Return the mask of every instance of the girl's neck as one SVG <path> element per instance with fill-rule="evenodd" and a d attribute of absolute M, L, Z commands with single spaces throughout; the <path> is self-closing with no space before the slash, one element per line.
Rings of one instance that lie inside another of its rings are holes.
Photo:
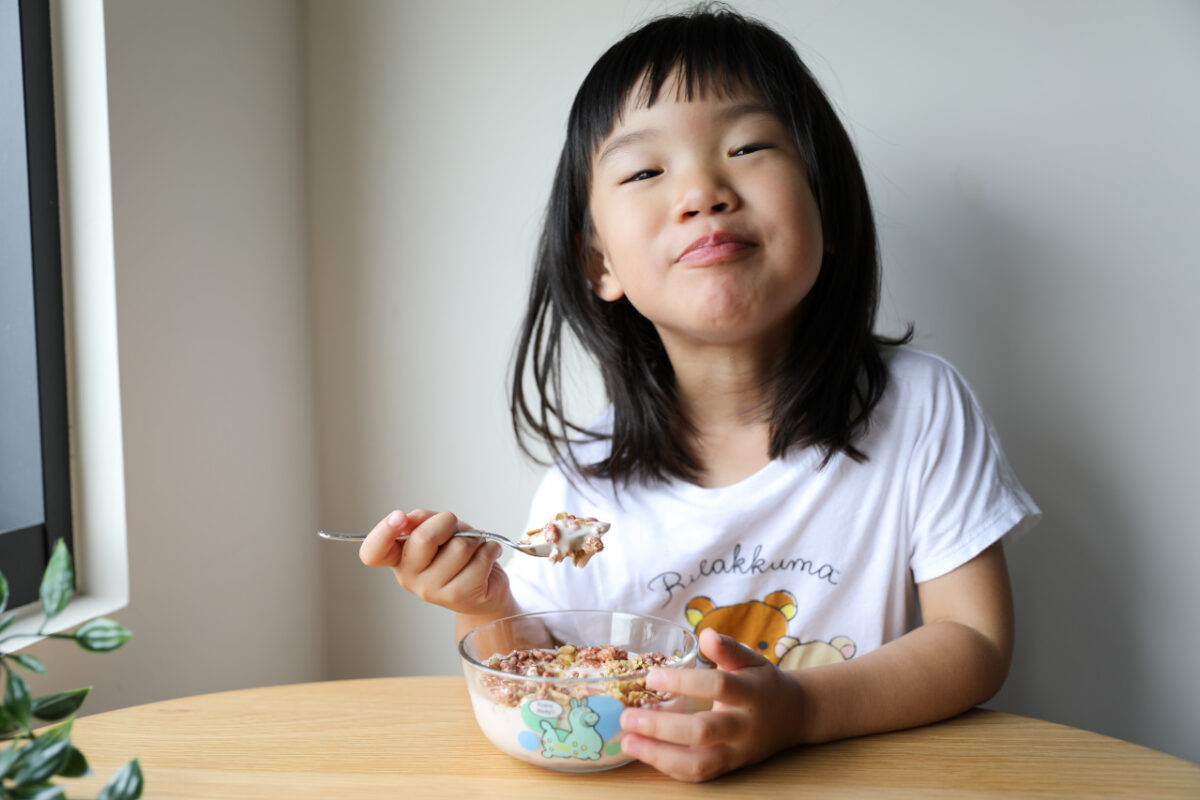
<path fill-rule="evenodd" d="M 769 450 L 770 433 L 767 380 L 774 363 L 773 358 L 739 349 L 704 348 L 671 353 L 680 410 L 694 429 L 693 451 L 701 469 L 697 479 L 699 485 L 712 488 L 733 484 L 758 471 L 770 461 Z"/>
<path fill-rule="evenodd" d="M 675 356 L 671 359 L 675 377 L 676 391 L 681 410 L 692 425 L 699 431 L 738 428 L 751 424 L 761 415 L 763 403 L 768 399 L 765 383 L 767 372 L 764 366 L 740 353 L 731 350 Z"/>
<path fill-rule="evenodd" d="M 738 429 L 764 422 L 768 413 L 766 406 L 771 396 L 771 381 L 790 343 L 796 319 L 794 315 L 772 330 L 765 331 L 749 340 L 726 344 L 705 343 L 684 339 L 660 328 L 659 333 L 674 372 L 676 391 L 681 410 L 693 427 L 700 431 Z"/>

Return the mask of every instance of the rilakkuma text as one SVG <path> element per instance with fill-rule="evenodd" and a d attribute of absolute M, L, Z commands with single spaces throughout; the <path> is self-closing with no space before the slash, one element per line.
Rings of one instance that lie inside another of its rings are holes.
<path fill-rule="evenodd" d="M 667 593 L 660 607 L 666 606 L 672 598 L 674 591 L 687 588 L 702 578 L 718 575 L 736 574 L 743 575 L 755 575 L 773 571 L 786 571 L 802 573 L 835 586 L 839 583 L 840 570 L 827 563 L 819 564 L 806 558 L 784 558 L 770 561 L 762 557 L 762 545 L 756 545 L 752 554 L 748 558 L 743 555 L 741 543 L 735 544 L 730 558 L 703 559 L 699 563 L 696 571 L 687 576 L 680 572 L 670 571 L 659 573 L 648 582 L 647 588 L 653 591 Z"/>

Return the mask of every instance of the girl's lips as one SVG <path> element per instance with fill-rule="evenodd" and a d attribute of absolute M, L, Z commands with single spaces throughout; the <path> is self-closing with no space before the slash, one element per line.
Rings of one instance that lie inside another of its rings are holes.
<path fill-rule="evenodd" d="M 739 235 L 725 232 L 717 232 L 699 238 L 690 244 L 677 259 L 677 263 L 688 263 L 705 262 L 722 259 L 757 246 L 755 243 Z"/>

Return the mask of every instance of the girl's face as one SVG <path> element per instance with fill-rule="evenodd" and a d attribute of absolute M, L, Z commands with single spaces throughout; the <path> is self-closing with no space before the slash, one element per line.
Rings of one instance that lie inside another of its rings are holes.
<path fill-rule="evenodd" d="M 795 322 L 798 306 L 816 281 L 824 250 L 821 219 L 800 154 L 784 122 L 750 95 L 675 100 L 667 90 L 651 108 L 627 103 L 624 115 L 593 157 L 589 208 L 593 226 L 588 275 L 598 296 L 611 302 L 624 296 L 655 325 L 668 349 L 699 344 L 770 346 L 784 341 Z"/>

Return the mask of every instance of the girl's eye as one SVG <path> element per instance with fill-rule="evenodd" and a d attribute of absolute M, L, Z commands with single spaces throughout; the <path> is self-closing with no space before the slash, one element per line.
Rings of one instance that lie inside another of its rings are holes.
<path fill-rule="evenodd" d="M 660 170 L 647 169 L 646 170 L 642 170 L 632 175 L 621 182 L 622 184 L 645 180 L 661 174 Z"/>
<path fill-rule="evenodd" d="M 762 150 L 771 149 L 775 146 L 768 144 L 756 143 L 741 146 L 731 151 L 730 155 L 735 157 L 750 154 Z"/>

